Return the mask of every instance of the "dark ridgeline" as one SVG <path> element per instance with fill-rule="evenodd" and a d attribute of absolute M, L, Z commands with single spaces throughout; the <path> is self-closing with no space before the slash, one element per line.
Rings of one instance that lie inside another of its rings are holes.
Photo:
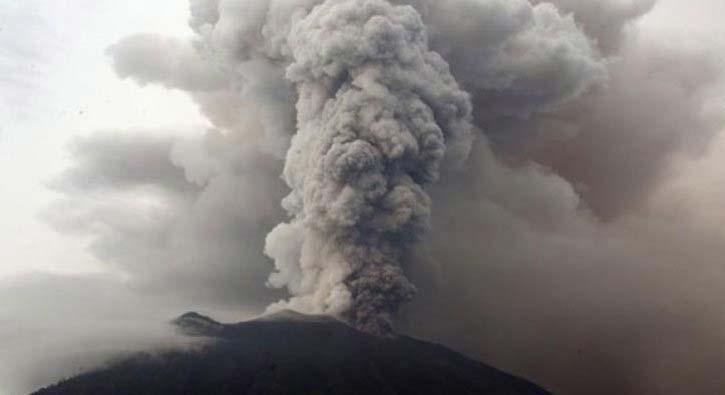
<path fill-rule="evenodd" d="M 33 395 L 158 395 L 179 394 L 190 395 L 263 394 L 363 394 L 386 395 L 459 394 L 514 395 L 545 395 L 549 393 L 535 385 L 492 368 L 440 346 L 404 336 L 385 338 L 368 335 L 330 317 L 309 316 L 287 311 L 256 320 L 226 325 L 195 313 L 187 313 L 173 322 L 188 335 L 215 338 L 199 350 L 137 355 L 102 369 L 83 374 L 38 391 Z"/>

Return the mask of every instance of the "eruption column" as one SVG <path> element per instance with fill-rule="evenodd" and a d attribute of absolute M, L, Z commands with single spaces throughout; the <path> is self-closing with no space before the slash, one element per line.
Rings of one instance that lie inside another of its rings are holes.
<path fill-rule="evenodd" d="M 431 202 L 423 187 L 436 180 L 443 162 L 459 163 L 466 159 L 472 137 L 470 96 L 461 90 L 450 73 L 448 65 L 438 54 L 429 50 L 426 30 L 418 13 L 411 6 L 395 6 L 383 0 L 328 0 L 294 20 L 287 40 L 292 61 L 285 75 L 297 88 L 297 132 L 287 153 L 284 177 L 292 192 L 282 201 L 292 220 L 279 225 L 267 236 L 266 253 L 275 260 L 276 271 L 269 278 L 270 286 L 288 289 L 293 298 L 273 305 L 271 309 L 291 307 L 305 312 L 334 314 L 345 318 L 358 328 L 372 333 L 385 334 L 391 332 L 391 317 L 401 304 L 413 298 L 415 288 L 404 275 L 401 265 L 407 252 L 429 227 Z"/>

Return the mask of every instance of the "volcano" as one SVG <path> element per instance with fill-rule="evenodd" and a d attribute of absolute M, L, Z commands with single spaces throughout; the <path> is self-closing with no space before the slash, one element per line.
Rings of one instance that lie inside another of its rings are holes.
<path fill-rule="evenodd" d="M 422 341 L 406 336 L 380 337 L 361 332 L 331 317 L 303 315 L 289 310 L 236 324 L 223 324 L 197 313 L 186 313 L 172 322 L 185 335 L 202 338 L 202 346 L 189 350 L 139 354 L 114 363 L 104 368 L 82 374 L 38 391 L 34 395 L 136 395 L 289 394 L 365 394 L 388 395 L 455 394 L 516 395 L 544 395 L 550 393 L 531 383 L 495 369 L 438 345 Z"/>

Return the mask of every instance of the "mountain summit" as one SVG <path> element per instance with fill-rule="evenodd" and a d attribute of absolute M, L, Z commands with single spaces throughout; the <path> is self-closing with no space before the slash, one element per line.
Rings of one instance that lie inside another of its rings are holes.
<path fill-rule="evenodd" d="M 373 394 L 378 395 L 473 394 L 496 395 L 545 395 L 549 393 L 535 385 L 497 370 L 440 346 L 404 336 L 385 338 L 363 333 L 333 318 L 325 316 L 310 316 L 290 311 L 282 312 L 235 324 L 223 324 L 197 313 L 186 313 L 172 322 L 186 335 L 207 337 L 211 340 L 202 349 L 137 355 L 100 370 L 89 372 L 37 391 L 35 395 L 69 395 L 98 394 L 110 395 L 233 394 Z"/>

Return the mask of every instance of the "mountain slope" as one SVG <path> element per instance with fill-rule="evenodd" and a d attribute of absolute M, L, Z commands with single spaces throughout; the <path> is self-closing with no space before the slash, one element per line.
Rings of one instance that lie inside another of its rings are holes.
<path fill-rule="evenodd" d="M 228 394 L 372 394 L 380 395 L 429 394 L 542 395 L 549 393 L 534 385 L 484 365 L 440 346 L 406 337 L 382 338 L 365 334 L 329 317 L 307 316 L 292 312 L 283 312 L 255 320 L 231 325 L 220 324 L 209 318 L 195 313 L 188 313 L 175 320 L 175 324 L 188 335 L 210 337 L 214 340 L 200 350 L 169 352 L 159 355 L 139 355 L 98 371 L 89 372 L 36 392 L 37 395 L 66 395 L 103 394 L 107 395 Z"/>

